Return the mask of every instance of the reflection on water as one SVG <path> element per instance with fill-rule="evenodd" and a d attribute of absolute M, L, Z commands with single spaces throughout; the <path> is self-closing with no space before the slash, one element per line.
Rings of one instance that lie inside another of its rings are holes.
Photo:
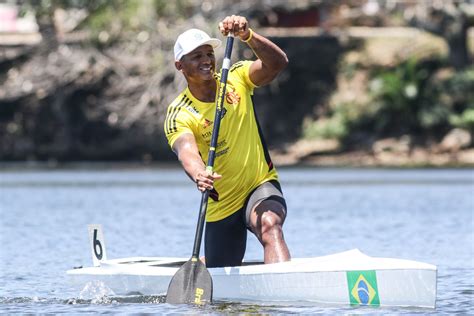
<path fill-rule="evenodd" d="M 110 258 L 141 256 L 164 256 L 189 257 L 192 249 L 200 195 L 181 169 L 166 168 L 132 169 L 117 168 L 102 171 L 97 169 L 32 170 L 0 171 L 0 235 L 2 246 L 0 250 L 0 312 L 9 313 L 109 313 L 174 313 L 179 314 L 226 313 L 345 313 L 356 314 L 379 313 L 473 313 L 474 253 L 473 200 L 474 174 L 472 169 L 448 170 L 317 169 L 305 168 L 280 169 L 281 182 L 290 211 L 285 226 L 285 237 L 294 257 L 310 257 L 330 254 L 356 248 L 371 256 L 411 259 L 438 265 L 438 298 L 436 311 L 408 308 L 371 308 L 327 305 L 297 302 L 285 303 L 219 301 L 208 307 L 172 306 L 164 303 L 164 297 L 136 295 L 117 297 L 96 283 L 78 293 L 69 286 L 65 271 L 75 266 L 88 266 L 92 264 L 88 245 L 87 224 L 98 223 L 103 225 Z M 261 247 L 253 236 L 249 236 L 246 260 L 263 258 Z"/>

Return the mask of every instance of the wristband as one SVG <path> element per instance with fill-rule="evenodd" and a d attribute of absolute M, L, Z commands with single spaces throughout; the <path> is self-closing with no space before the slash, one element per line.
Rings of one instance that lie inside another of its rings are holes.
<path fill-rule="evenodd" d="M 253 35 L 253 31 L 250 27 L 249 29 L 250 33 L 249 37 L 245 40 L 240 40 L 243 42 L 247 43 L 252 39 Z"/>

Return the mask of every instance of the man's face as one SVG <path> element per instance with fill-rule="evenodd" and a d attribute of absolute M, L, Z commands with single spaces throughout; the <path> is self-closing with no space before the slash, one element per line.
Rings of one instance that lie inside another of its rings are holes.
<path fill-rule="evenodd" d="M 189 53 L 183 56 L 181 60 L 175 63 L 177 69 L 183 72 L 187 80 L 202 81 L 212 80 L 214 79 L 213 75 L 215 70 L 215 57 L 213 48 L 209 45 L 202 45 L 197 48 Z"/>

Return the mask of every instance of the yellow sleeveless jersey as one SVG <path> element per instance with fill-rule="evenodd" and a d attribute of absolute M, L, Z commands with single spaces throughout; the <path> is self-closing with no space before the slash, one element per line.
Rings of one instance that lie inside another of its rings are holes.
<path fill-rule="evenodd" d="M 228 76 L 225 101 L 218 138 L 214 168 L 215 172 L 222 175 L 221 179 L 215 181 L 214 188 L 210 193 L 210 198 L 206 218 L 208 222 L 218 221 L 232 214 L 242 208 L 249 193 L 262 183 L 279 178 L 277 172 L 272 163 L 256 117 L 252 97 L 255 86 L 249 78 L 249 67 L 253 61 L 241 61 L 234 64 L 230 69 Z M 183 134 L 190 133 L 194 135 L 199 151 L 204 162 L 207 166 L 208 153 L 212 134 L 215 111 L 215 103 L 202 102 L 196 99 L 187 87 L 168 107 L 164 128 L 169 144 L 172 147 L 177 138 Z M 215 78 L 218 82 L 218 74 Z"/>

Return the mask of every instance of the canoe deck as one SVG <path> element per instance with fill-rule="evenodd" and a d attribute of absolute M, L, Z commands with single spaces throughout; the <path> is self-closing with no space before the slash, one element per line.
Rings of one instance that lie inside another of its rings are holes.
<path fill-rule="evenodd" d="M 385 258 L 375 258 L 365 255 L 357 249 L 348 251 L 326 256 L 310 258 L 295 258 L 288 262 L 272 264 L 263 264 L 257 261 L 245 262 L 241 267 L 209 268 L 213 280 L 214 298 L 219 299 L 243 301 L 309 301 L 322 303 L 385 306 L 406 306 L 435 308 L 436 298 L 437 269 L 435 265 L 408 260 Z M 107 288 L 115 295 L 123 295 L 140 293 L 144 295 L 165 295 L 171 278 L 188 258 L 165 257 L 134 257 L 101 261 L 99 266 L 74 269 L 67 271 L 71 281 L 79 290 L 95 282 Z"/>

